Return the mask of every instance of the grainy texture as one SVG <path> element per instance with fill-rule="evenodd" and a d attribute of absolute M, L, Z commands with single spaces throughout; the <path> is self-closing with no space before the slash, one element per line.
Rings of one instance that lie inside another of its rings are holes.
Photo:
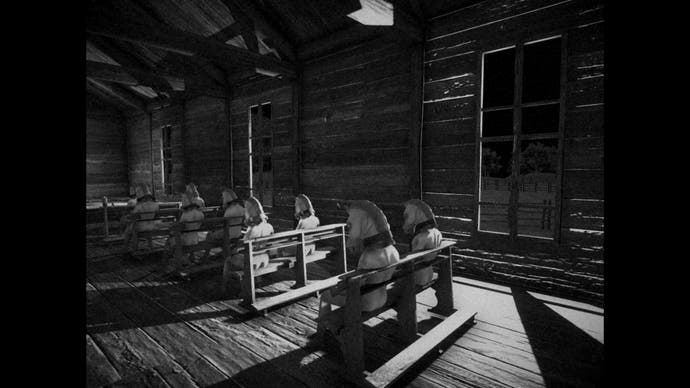
<path fill-rule="evenodd" d="M 425 54 L 424 121 L 422 137 L 422 196 L 443 218 L 439 221 L 442 231 L 450 235 L 472 237 L 478 248 L 494 252 L 490 258 L 475 252 L 464 253 L 460 262 L 463 269 L 477 277 L 502 281 L 603 303 L 603 232 L 603 154 L 604 15 L 602 2 L 594 0 L 536 0 L 532 1 L 486 0 L 429 22 Z M 500 238 L 476 236 L 476 186 L 479 182 L 476 176 L 478 157 L 475 146 L 477 141 L 477 100 L 480 94 L 481 80 L 480 56 L 482 52 L 514 44 L 517 39 L 533 39 L 561 33 L 567 33 L 565 107 L 562 183 L 561 238 L 558 244 L 530 243 L 526 241 L 513 242 Z M 532 256 L 545 257 L 539 262 L 531 263 Z"/>
<path fill-rule="evenodd" d="M 126 196 L 128 192 L 127 155 L 124 118 L 120 112 L 96 102 L 91 98 L 87 98 L 86 115 L 86 199 L 97 199 L 106 196 Z"/>
<path fill-rule="evenodd" d="M 279 308 L 263 317 L 246 314 L 237 296 L 223 297 L 219 295 L 220 271 L 183 282 L 166 279 L 159 271 L 156 263 L 149 259 L 139 262 L 125 261 L 116 254 L 103 259 L 103 248 L 87 246 L 86 281 L 86 380 L 89 387 L 108 385 L 195 387 L 210 386 L 349 386 L 342 375 L 342 361 L 337 348 L 322 348 L 309 337 L 315 333 L 319 299 L 310 297 Z M 400 386 L 427 387 L 453 386 L 490 388 L 559 386 L 574 387 L 592 387 L 601 384 L 603 348 L 603 310 L 593 306 L 456 276 L 453 280 L 455 307 L 462 311 L 478 311 L 475 324 L 460 337 L 451 339 L 442 355 L 434 355 L 401 379 Z M 395 310 L 389 310 L 364 323 L 365 369 L 373 371 L 406 346 L 399 338 Z M 430 288 L 417 296 L 417 316 L 419 333 L 426 333 L 439 323 L 426 312 L 437 300 Z M 267 295 L 288 291 L 294 282 L 289 273 L 277 272 L 265 277 L 257 292 Z M 330 277 L 335 271 L 328 260 L 309 264 L 310 279 Z"/>

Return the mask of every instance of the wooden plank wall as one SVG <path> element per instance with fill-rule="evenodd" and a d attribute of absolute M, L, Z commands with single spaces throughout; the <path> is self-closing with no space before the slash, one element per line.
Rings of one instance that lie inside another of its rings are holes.
<path fill-rule="evenodd" d="M 182 119 L 184 114 L 182 105 L 178 104 L 151 111 L 151 119 L 153 159 L 153 167 L 155 194 L 157 199 L 172 200 L 180 200 L 177 194 L 185 190 L 185 180 L 183 144 L 182 139 L 183 130 Z M 162 171 L 162 155 L 161 151 L 162 139 L 162 128 L 169 125 L 172 126 L 171 139 L 173 167 L 172 175 L 173 183 L 173 195 L 165 195 L 161 177 Z"/>
<path fill-rule="evenodd" d="M 129 181 L 132 186 L 141 183 L 145 183 L 151 185 L 152 180 L 151 149 L 149 115 L 144 112 L 135 111 L 125 114 L 127 134 L 128 164 L 129 168 Z"/>
<path fill-rule="evenodd" d="M 397 236 L 401 236 L 402 210 L 401 203 L 409 198 L 410 106 L 410 63 L 412 56 L 412 47 L 393 41 L 380 39 L 358 45 L 306 64 L 304 68 L 301 127 L 302 137 L 302 164 L 301 175 L 303 192 L 310 197 L 322 223 L 344 222 L 347 213 L 338 209 L 336 203 L 340 200 L 367 199 L 379 205 L 386 215 Z"/>
<path fill-rule="evenodd" d="M 97 102 L 87 96 L 86 117 L 86 199 L 102 198 L 104 196 L 126 196 L 128 192 L 128 185 L 126 141 L 124 118 L 120 112 Z"/>
<path fill-rule="evenodd" d="M 477 131 L 477 100 L 480 90 L 480 55 L 482 51 L 514 44 L 516 39 L 540 37 L 563 32 L 567 33 L 567 85 L 564 144 L 563 198 L 560 246 L 555 250 L 543 244 L 544 249 L 535 249 L 536 245 L 527 247 L 528 254 L 468 255 L 463 261 L 464 270 L 474 275 L 597 300 L 603 299 L 603 114 L 604 50 L 603 43 L 604 15 L 602 2 L 589 0 L 487 0 L 430 21 L 425 49 L 425 77 L 422 145 L 422 181 L 423 199 L 431 205 L 439 216 L 439 224 L 446 235 L 475 236 L 476 203 Z M 507 245 L 505 251 L 515 253 L 524 247 Z M 489 249 L 497 250 L 496 245 L 492 243 Z"/>
<path fill-rule="evenodd" d="M 229 174 L 230 150 L 228 144 L 228 120 L 225 106 L 226 99 L 207 96 L 201 96 L 186 101 L 184 115 L 184 135 L 185 169 L 187 173 L 187 182 L 192 182 L 196 184 L 207 205 L 217 206 L 221 204 L 221 198 L 222 188 L 229 185 Z"/>
<path fill-rule="evenodd" d="M 269 222 L 277 229 L 287 230 L 294 228 L 294 198 L 296 191 L 293 179 L 295 175 L 295 160 L 297 153 L 292 141 L 296 129 L 293 121 L 294 117 L 292 104 L 293 86 L 286 81 L 274 80 L 264 80 L 243 86 L 234 90 L 230 108 L 231 114 L 233 158 L 233 172 L 234 188 L 240 198 L 247 198 L 249 194 L 248 129 L 249 119 L 249 108 L 253 105 L 270 102 L 272 119 L 270 123 L 273 134 L 273 165 L 274 205 L 270 212 Z"/>

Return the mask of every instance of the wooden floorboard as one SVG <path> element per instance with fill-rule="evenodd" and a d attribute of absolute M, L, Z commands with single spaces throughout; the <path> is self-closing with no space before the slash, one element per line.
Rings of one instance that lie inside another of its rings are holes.
<path fill-rule="evenodd" d="M 169 279 L 161 271 L 161 254 L 144 254 L 137 260 L 124 260 L 117 245 L 108 246 L 87 245 L 87 335 L 87 386 L 125 385 L 174 387 L 351 386 L 342 375 L 342 359 L 337 349 L 325 349 L 310 338 L 316 331 L 318 299 L 312 296 L 271 310 L 264 316 L 250 314 L 238 297 L 221 293 L 220 270 L 201 274 L 186 282 Z M 457 308 L 478 311 L 475 324 L 442 351 L 411 372 L 398 386 L 429 387 L 544 387 L 561 386 L 584 387 L 595 386 L 600 379 L 603 362 L 603 309 L 549 296 L 456 277 L 453 285 Z M 368 370 L 374 370 L 407 346 L 398 337 L 394 310 L 390 310 L 365 322 L 365 364 Z M 257 298 L 285 293 L 294 283 L 294 273 L 288 270 L 264 276 L 257 288 Z M 426 310 L 436 302 L 434 291 L 429 289 L 417 296 L 420 333 L 426 332 L 440 321 Z M 336 274 L 333 264 L 327 259 L 308 265 L 308 279 L 319 280 Z"/>

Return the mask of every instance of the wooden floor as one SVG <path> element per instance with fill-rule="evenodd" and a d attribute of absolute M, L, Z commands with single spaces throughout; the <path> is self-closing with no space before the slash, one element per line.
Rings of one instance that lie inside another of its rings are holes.
<path fill-rule="evenodd" d="M 86 348 L 87 386 L 236 387 L 337 387 L 349 385 L 341 375 L 342 361 L 336 350 L 325 351 L 309 341 L 315 331 L 318 300 L 312 297 L 270 312 L 264 317 L 248 315 L 237 299 L 220 296 L 220 271 L 204 274 L 188 282 L 166 280 L 158 271 L 157 257 L 152 255 L 139 262 L 126 261 L 111 248 L 88 245 L 87 250 L 86 307 L 87 313 Z M 419 387 L 585 387 L 601 385 L 603 364 L 603 310 L 593 306 L 456 276 L 453 281 L 457 308 L 477 310 L 477 322 L 442 353 L 432 356 L 397 385 Z M 366 366 L 370 372 L 404 347 L 395 334 L 395 312 L 391 311 L 366 322 L 365 337 Z M 427 315 L 426 309 L 435 303 L 434 291 L 430 289 L 418 295 L 420 332 L 426 332 L 440 321 Z M 269 296 L 288 289 L 293 283 L 281 272 L 265 277 L 258 296 Z M 328 263 L 309 264 L 309 279 L 323 278 L 330 271 Z"/>

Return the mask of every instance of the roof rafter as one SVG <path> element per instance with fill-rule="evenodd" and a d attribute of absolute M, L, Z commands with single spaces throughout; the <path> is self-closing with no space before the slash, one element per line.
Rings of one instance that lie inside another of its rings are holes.
<path fill-rule="evenodd" d="M 146 111 L 146 104 L 138 98 L 134 96 L 130 93 L 120 89 L 115 86 L 108 85 L 102 82 L 87 77 L 87 88 L 90 86 L 101 93 L 113 98 L 127 106 L 143 111 Z"/>
<path fill-rule="evenodd" d="M 136 42 L 187 55 L 198 55 L 205 58 L 222 63 L 230 63 L 242 66 L 250 66 L 276 72 L 291 78 L 295 77 L 295 69 L 293 64 L 277 60 L 271 57 L 257 54 L 244 49 L 229 45 L 210 39 L 163 25 L 154 26 L 132 21 L 124 20 L 116 15 L 101 15 L 92 15 L 87 20 L 87 31 L 90 33 L 128 41 Z"/>
<path fill-rule="evenodd" d="M 162 89 L 166 91 L 174 90 L 175 91 L 185 91 L 185 83 L 184 76 L 178 76 L 162 73 L 158 71 L 154 72 L 139 68 L 132 68 L 91 61 L 86 60 L 87 77 L 94 79 L 114 82 L 126 85 L 135 86 L 141 85 L 155 87 L 164 85 Z"/>
<path fill-rule="evenodd" d="M 254 23 L 254 27 L 262 32 L 266 37 L 270 39 L 271 45 L 277 48 L 278 52 L 290 61 L 294 62 L 297 59 L 293 45 L 285 38 L 285 35 L 270 23 L 268 18 L 263 11 L 256 6 L 256 4 L 248 0 L 224 0 L 222 1 L 228 8 L 233 16 L 240 14 L 244 14 Z"/>

